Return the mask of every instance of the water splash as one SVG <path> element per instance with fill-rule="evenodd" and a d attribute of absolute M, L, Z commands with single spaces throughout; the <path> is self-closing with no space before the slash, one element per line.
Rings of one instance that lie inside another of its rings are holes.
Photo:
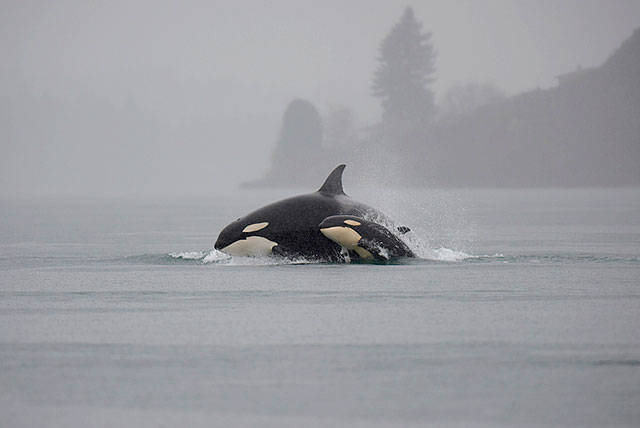
<path fill-rule="evenodd" d="M 235 256 L 231 256 L 215 249 L 204 251 L 191 251 L 168 253 L 172 260 L 178 261 L 182 260 L 192 262 L 198 262 L 204 265 L 213 264 L 235 266 L 258 266 L 277 265 L 304 264 L 317 263 L 301 257 L 299 258 L 266 257 L 257 257 L 249 256 L 245 257 Z"/>
<path fill-rule="evenodd" d="M 421 257 L 429 260 L 440 261 L 453 262 L 457 262 L 480 257 L 481 256 L 475 256 L 461 251 L 457 251 L 452 249 L 442 247 L 437 249 L 431 249 L 423 253 Z"/>
<path fill-rule="evenodd" d="M 205 258 L 208 254 L 206 252 L 200 251 L 188 251 L 190 252 L 169 253 L 169 256 L 175 259 L 190 260 L 201 260 Z"/>
<path fill-rule="evenodd" d="M 169 253 L 168 256 L 175 262 L 183 261 L 193 263 L 197 263 L 205 265 L 209 264 L 213 264 L 235 266 L 247 266 L 258 265 L 258 266 L 277 265 L 314 264 L 323 262 L 303 258 L 261 257 L 245 257 L 231 256 L 214 249 L 206 251 L 190 251 Z M 418 254 L 418 260 L 422 260 L 446 262 L 458 262 L 473 259 L 502 256 L 501 255 L 491 256 L 482 256 L 474 255 L 451 249 L 442 247 L 437 249 L 421 248 L 415 253 Z"/>

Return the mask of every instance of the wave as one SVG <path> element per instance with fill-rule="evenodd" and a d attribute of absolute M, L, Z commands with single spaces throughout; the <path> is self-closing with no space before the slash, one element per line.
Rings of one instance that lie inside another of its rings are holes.
<path fill-rule="evenodd" d="M 471 259 L 475 259 L 491 257 L 502 257 L 501 253 L 493 256 L 483 255 L 482 256 L 469 254 L 462 251 L 459 251 L 443 247 L 423 251 L 423 258 L 430 260 L 438 261 L 453 262 L 457 262 Z"/>
<path fill-rule="evenodd" d="M 227 260 L 232 257 L 214 249 L 209 251 L 192 251 L 173 253 L 169 253 L 168 255 L 173 258 L 177 260 L 189 260 L 200 261 L 205 264 L 219 262 Z"/>
<path fill-rule="evenodd" d="M 506 255 L 501 253 L 491 254 L 471 254 L 466 252 L 444 247 L 437 248 L 422 248 L 417 253 L 419 257 L 414 259 L 408 258 L 395 259 L 385 262 L 354 261 L 355 264 L 395 264 L 445 263 L 449 264 L 466 263 L 496 263 L 519 264 L 536 264 L 615 263 L 640 263 L 640 257 L 633 255 L 577 254 L 568 253 L 564 254 L 520 254 Z M 123 262 L 138 264 L 156 264 L 161 265 L 184 264 L 235 266 L 266 266 L 312 264 L 328 264 L 324 262 L 302 258 L 258 257 L 245 257 L 231 256 L 214 249 L 209 250 L 174 252 L 162 254 L 148 254 L 129 256 L 117 259 L 110 259 L 111 262 Z"/>
<path fill-rule="evenodd" d="M 303 258 L 260 257 L 248 257 L 231 256 L 215 249 L 204 251 L 192 251 L 169 253 L 168 256 L 177 261 L 186 261 L 191 262 L 195 261 L 205 265 L 208 264 L 218 264 L 235 266 L 266 265 L 312 264 L 317 262 Z"/>
<path fill-rule="evenodd" d="M 161 261 L 167 256 L 174 262 L 183 262 L 205 264 L 220 264 L 236 266 L 251 265 L 281 265 L 326 263 L 302 258 L 259 257 L 246 257 L 230 256 L 215 249 L 202 251 L 194 251 L 174 252 L 162 257 L 157 261 Z M 442 247 L 436 249 L 422 250 L 420 256 L 417 260 L 407 259 L 393 260 L 394 264 L 405 262 L 413 262 L 421 260 L 445 262 L 459 262 L 471 259 L 477 259 L 493 257 L 503 257 L 500 253 L 492 256 L 485 255 L 479 256 L 447 248 Z"/>

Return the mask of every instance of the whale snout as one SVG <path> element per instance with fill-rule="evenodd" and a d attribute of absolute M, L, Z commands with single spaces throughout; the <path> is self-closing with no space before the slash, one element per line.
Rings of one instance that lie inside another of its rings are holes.
<path fill-rule="evenodd" d="M 229 225 L 221 231 L 214 245 L 214 249 L 233 256 L 263 256 L 270 255 L 277 243 L 263 236 L 251 235 L 267 227 L 268 222 L 254 223 L 243 227 L 243 222 L 236 222 Z"/>
<path fill-rule="evenodd" d="M 219 236 L 214 245 L 214 249 L 219 250 L 220 250 L 228 245 L 222 240 L 221 240 Z"/>
<path fill-rule="evenodd" d="M 234 242 L 238 239 L 240 239 L 239 235 L 230 233 L 229 226 L 222 230 L 219 235 L 214 245 L 214 249 L 220 250 L 226 247 Z"/>
<path fill-rule="evenodd" d="M 238 219 L 228 225 L 220 232 L 214 245 L 215 250 L 222 250 L 227 247 L 231 245 L 235 242 L 244 238 L 242 231 L 242 227 Z"/>

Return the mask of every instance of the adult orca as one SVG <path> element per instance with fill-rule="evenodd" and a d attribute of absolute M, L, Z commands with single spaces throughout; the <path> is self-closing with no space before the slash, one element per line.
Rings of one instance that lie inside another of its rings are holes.
<path fill-rule="evenodd" d="M 285 199 L 258 209 L 238 219 L 227 226 L 221 231 L 213 248 L 231 255 L 248 256 L 261 256 L 273 254 L 291 258 L 304 258 L 310 260 L 335 261 L 341 260 L 341 246 L 327 238 L 320 232 L 319 225 L 325 218 L 336 215 L 349 215 L 386 221 L 387 217 L 378 211 L 364 204 L 354 201 L 343 192 L 342 177 L 346 165 L 342 164 L 336 167 L 329 175 L 318 191 Z"/>
<path fill-rule="evenodd" d="M 413 251 L 401 240 L 387 228 L 377 223 L 369 221 L 359 217 L 344 215 L 326 217 L 319 225 L 320 230 L 323 235 L 350 251 L 355 253 L 359 258 L 366 260 L 372 260 L 387 261 L 395 258 L 406 257 L 416 257 Z"/>

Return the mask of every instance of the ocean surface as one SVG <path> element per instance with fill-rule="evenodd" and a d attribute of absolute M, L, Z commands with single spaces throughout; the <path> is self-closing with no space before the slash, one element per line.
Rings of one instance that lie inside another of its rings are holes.
<path fill-rule="evenodd" d="M 289 191 L 240 191 L 195 198 L 153 199 L 29 199 L 0 201 L 0 427 L 54 427 L 259 426 L 263 427 L 510 426 L 640 426 L 640 189 L 565 189 L 439 190 L 417 191 L 346 189 L 353 198 L 379 208 L 413 230 L 407 236 L 422 259 L 387 264 L 330 264 L 227 257 L 211 249 L 218 232 L 225 224 L 266 203 L 293 194 Z"/>

